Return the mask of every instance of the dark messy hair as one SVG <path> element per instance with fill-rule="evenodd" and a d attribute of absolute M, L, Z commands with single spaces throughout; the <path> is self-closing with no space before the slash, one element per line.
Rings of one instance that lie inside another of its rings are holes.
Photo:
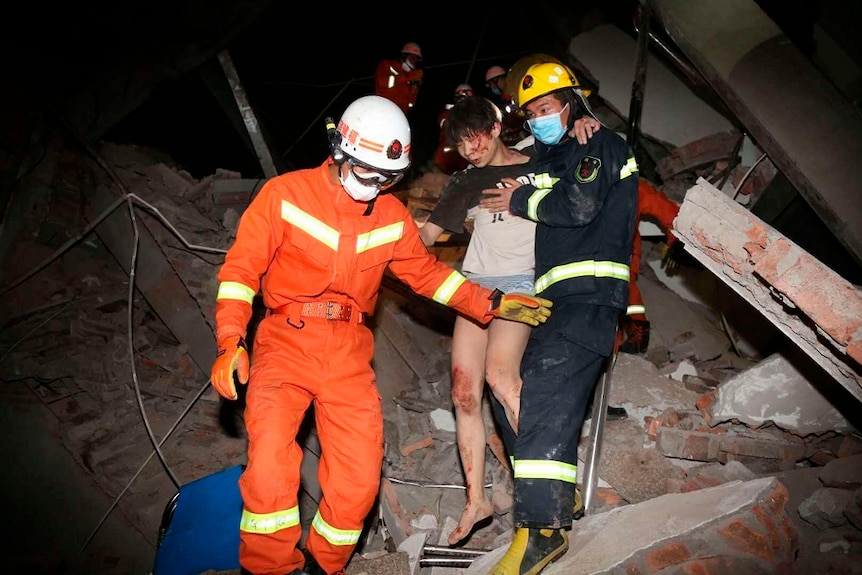
<path fill-rule="evenodd" d="M 464 138 L 469 138 L 477 134 L 488 134 L 493 130 L 495 123 L 500 121 L 502 115 L 498 107 L 489 100 L 480 96 L 467 96 L 457 101 L 452 107 L 444 125 L 446 138 L 449 143 L 455 145 Z"/>

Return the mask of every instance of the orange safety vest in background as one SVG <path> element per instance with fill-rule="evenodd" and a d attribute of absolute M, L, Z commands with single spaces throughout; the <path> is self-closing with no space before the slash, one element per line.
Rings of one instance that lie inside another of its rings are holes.
<path fill-rule="evenodd" d="M 251 369 L 244 418 L 249 438 L 248 464 L 239 481 L 244 506 L 240 528 L 240 564 L 252 573 L 285 573 L 303 566 L 303 555 L 296 548 L 301 536 L 298 500 L 302 448 L 295 439 L 307 409 L 313 401 L 321 452 L 319 478 L 323 495 L 305 545 L 327 573 L 343 568 L 358 542 L 364 521 L 378 493 L 383 453 L 382 409 L 371 364 L 374 348 L 373 333 L 364 323 L 365 314 L 373 313 L 386 268 L 414 291 L 484 323 L 493 318 L 489 313 L 491 290 L 470 282 L 429 253 L 407 208 L 395 195 L 378 195 L 372 208 L 349 197 L 340 185 L 329 180 L 330 158 L 317 168 L 295 171 L 270 179 L 243 214 L 237 235 L 218 274 L 220 285 L 216 308 L 217 336 L 245 335 L 255 295 L 260 291 L 268 313 L 258 326 L 251 352 Z"/>
<path fill-rule="evenodd" d="M 673 227 L 673 222 L 679 211 L 679 206 L 644 178 L 639 178 L 638 189 L 637 222 L 646 217 L 659 225 L 665 232 L 667 244 L 671 246 L 676 240 L 671 231 Z M 645 320 L 645 308 L 643 298 L 636 282 L 639 272 L 642 249 L 642 240 L 636 224 L 630 268 L 629 304 L 626 316 L 633 319 Z"/>
<path fill-rule="evenodd" d="M 416 103 L 424 74 L 423 69 L 415 69 L 409 72 L 404 72 L 400 59 L 385 59 L 379 63 L 375 73 L 375 94 L 387 98 L 397 104 L 406 115 Z"/>

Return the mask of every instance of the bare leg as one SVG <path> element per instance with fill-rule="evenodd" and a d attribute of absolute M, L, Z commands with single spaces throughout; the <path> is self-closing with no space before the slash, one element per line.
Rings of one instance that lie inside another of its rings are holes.
<path fill-rule="evenodd" d="M 494 508 L 484 492 L 485 452 L 486 441 L 481 402 L 484 389 L 484 366 L 488 330 L 464 318 L 458 317 L 455 322 L 452 346 L 452 398 L 455 408 L 457 441 L 466 483 L 466 503 L 457 527 L 448 538 L 449 544 L 455 544 L 469 534 L 475 523 L 491 515 Z"/>
<path fill-rule="evenodd" d="M 520 364 L 530 333 L 531 327 L 525 324 L 501 319 L 493 319 L 488 329 L 488 337 L 487 350 L 485 356 L 485 377 L 494 396 L 498 399 L 504 408 L 509 423 L 515 433 L 517 433 L 521 390 Z"/>

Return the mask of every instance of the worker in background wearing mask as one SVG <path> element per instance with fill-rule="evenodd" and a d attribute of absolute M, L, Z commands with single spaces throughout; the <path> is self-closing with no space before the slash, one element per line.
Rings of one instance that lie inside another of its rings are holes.
<path fill-rule="evenodd" d="M 511 96 L 506 90 L 507 71 L 501 66 L 495 65 L 488 68 L 485 75 L 485 83 L 490 93 L 489 99 L 495 103 L 502 113 L 502 127 L 501 140 L 508 146 L 513 146 L 530 135 L 524 128 L 524 118 Z"/>
<path fill-rule="evenodd" d="M 551 302 L 525 294 L 507 294 L 475 284 L 428 253 L 408 208 L 393 194 L 381 194 L 397 183 L 410 166 L 411 133 L 405 114 L 390 100 L 376 95 L 361 97 L 348 106 L 335 129 L 330 130 L 331 156 L 315 168 L 294 171 L 269 179 L 242 215 L 235 240 L 218 274 L 219 286 L 215 310 L 218 354 L 211 371 L 212 385 L 224 399 L 237 399 L 234 375 L 241 384 L 249 382 L 244 417 L 249 440 L 247 465 L 239 481 L 243 504 L 240 526 L 240 565 L 250 574 L 341 575 L 359 539 L 365 519 L 378 495 L 384 445 L 381 403 L 372 366 L 374 340 L 365 318 L 374 311 L 386 268 L 415 292 L 486 324 L 496 316 L 537 326 L 549 317 Z M 301 532 L 298 498 L 302 449 L 296 438 L 307 409 L 312 405 L 321 448 L 319 475 L 322 496 L 303 550 L 298 548 Z M 251 363 L 245 338 L 255 296 L 260 293 L 267 312 L 256 330 Z"/>
<path fill-rule="evenodd" d="M 630 264 L 636 222 L 638 167 L 631 149 L 620 136 L 609 130 L 598 130 L 585 145 L 567 135 L 578 117 L 592 113 L 573 73 L 565 66 L 551 61 L 531 65 L 520 80 L 518 100 L 535 139 L 536 161 L 534 182 L 524 184 L 513 179 L 503 180 L 507 187 L 486 190 L 481 206 L 492 212 L 506 212 L 536 221 L 535 256 L 535 294 L 554 300 L 554 313 L 544 325 L 532 330 L 521 364 L 522 390 L 517 435 L 507 427 L 506 417 L 496 417 L 513 460 L 515 484 L 514 540 L 490 575 L 537 575 L 569 549 L 567 529 L 572 525 L 577 477 L 577 445 L 591 393 L 615 345 L 616 330 L 628 304 Z M 494 402 L 495 411 L 502 412 L 501 406 Z"/>
<path fill-rule="evenodd" d="M 424 73 L 421 67 L 422 59 L 422 54 L 420 46 L 413 42 L 408 42 L 401 49 L 400 57 L 396 59 L 384 59 L 378 64 L 375 74 L 375 94 L 391 99 L 406 114 L 415 106 L 421 87 Z"/>

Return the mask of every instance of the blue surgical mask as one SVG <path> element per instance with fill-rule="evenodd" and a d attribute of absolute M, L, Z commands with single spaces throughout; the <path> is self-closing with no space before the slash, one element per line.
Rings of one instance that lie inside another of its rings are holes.
<path fill-rule="evenodd" d="M 502 91 L 495 85 L 491 85 L 490 89 L 493 94 L 498 96 L 502 94 Z"/>
<path fill-rule="evenodd" d="M 544 144 L 549 145 L 554 145 L 558 143 L 566 133 L 566 127 L 562 125 L 561 118 L 562 111 L 568 106 L 568 102 L 560 112 L 556 113 L 529 119 L 527 122 L 530 129 L 535 138 Z"/>

